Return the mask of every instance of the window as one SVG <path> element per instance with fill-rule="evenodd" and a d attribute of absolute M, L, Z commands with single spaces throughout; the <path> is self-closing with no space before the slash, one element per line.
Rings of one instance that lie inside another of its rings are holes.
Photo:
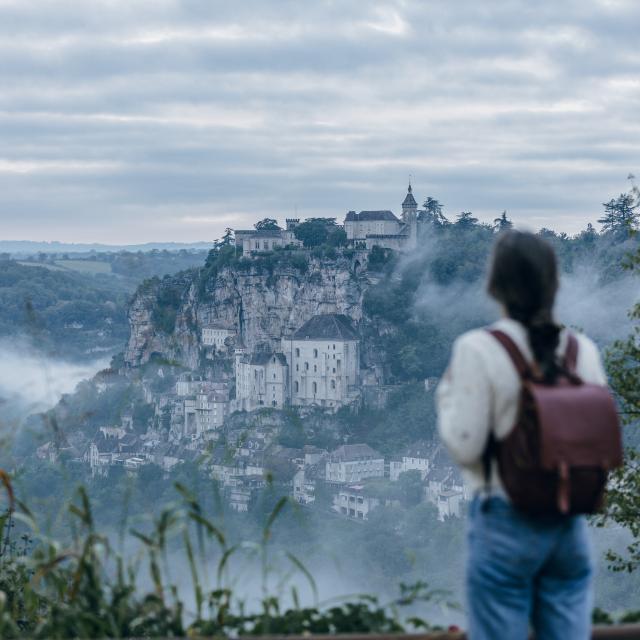
<path fill-rule="evenodd" d="M 299 371 L 299 366 L 300 365 L 296 364 L 296 371 Z"/>
<path fill-rule="evenodd" d="M 298 357 L 300 356 L 300 350 L 301 349 L 297 348 L 295 350 L 295 356 Z"/>
<path fill-rule="evenodd" d="M 312 389 L 314 396 L 317 392 L 317 384 L 318 383 L 314 382 L 312 384 Z"/>
<path fill-rule="evenodd" d="M 332 379 L 331 382 L 331 389 L 336 389 L 336 384 L 335 380 Z"/>
<path fill-rule="evenodd" d="M 335 344 L 333 344 L 333 350 L 335 350 L 336 346 L 335 348 Z"/>
<path fill-rule="evenodd" d="M 313 352 L 313 357 L 316 358 L 318 357 L 318 349 L 314 349 Z"/>
<path fill-rule="evenodd" d="M 294 389 L 295 393 L 298 393 L 299 391 L 299 383 L 300 382 L 296 381 L 294 383 Z"/>
<path fill-rule="evenodd" d="M 332 369 L 332 373 L 336 374 L 334 373 L 336 373 L 336 369 L 334 366 Z"/>
<path fill-rule="evenodd" d="M 305 370 L 309 370 L 309 363 L 307 362 L 305 362 Z"/>
<path fill-rule="evenodd" d="M 277 406 L 277 404 L 276 400 L 273 400 L 272 402 L 272 406 L 275 406 L 273 407 Z"/>
<path fill-rule="evenodd" d="M 317 365 L 314 365 L 314 372 L 317 372 Z"/>

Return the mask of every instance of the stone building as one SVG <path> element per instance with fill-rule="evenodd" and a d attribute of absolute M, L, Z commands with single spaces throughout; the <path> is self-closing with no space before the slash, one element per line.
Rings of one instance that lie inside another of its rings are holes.
<path fill-rule="evenodd" d="M 417 245 L 417 203 L 413 195 L 411 184 L 409 184 L 407 193 L 402 204 L 402 219 L 398 219 L 394 213 L 388 210 L 362 211 L 358 213 L 351 211 L 347 213 L 344 223 L 344 228 L 349 242 L 355 246 L 370 250 L 375 246 L 397 250 L 413 250 Z"/>
<path fill-rule="evenodd" d="M 321 314 L 313 317 L 291 336 L 282 340 L 282 349 L 288 363 L 290 403 L 295 406 L 310 406 L 315 405 L 334 409 L 354 401 L 358 397 L 360 382 L 360 362 L 359 339 L 349 318 L 341 314 Z"/>
<path fill-rule="evenodd" d="M 349 445 L 343 445 L 331 453 L 326 459 L 326 482 L 347 483 L 359 482 L 366 478 L 379 477 L 384 477 L 385 469 L 384 457 L 366 444 L 353 444 Z"/>
<path fill-rule="evenodd" d="M 286 229 L 240 230 L 235 230 L 235 240 L 236 246 L 243 257 L 250 257 L 256 253 L 271 251 L 278 247 L 294 246 L 298 247 L 302 247 L 302 242 L 296 239 L 294 232 L 295 227 L 299 224 L 299 219 L 286 219 Z"/>
<path fill-rule="evenodd" d="M 225 341 L 229 338 L 235 337 L 235 330 L 220 323 L 210 323 L 202 327 L 201 339 L 204 346 L 214 347 L 219 350 L 225 348 Z"/>
<path fill-rule="evenodd" d="M 288 400 L 288 368 L 287 360 L 282 353 L 270 352 L 259 352 L 251 355 L 244 349 L 238 348 L 235 353 L 236 397 L 234 409 L 250 411 L 263 407 L 283 408 Z"/>
<path fill-rule="evenodd" d="M 194 394 L 196 396 L 184 398 L 184 425 L 183 436 L 198 438 L 205 436 L 207 432 L 218 430 L 222 426 L 229 411 L 229 400 L 228 393 L 220 391 L 208 391 Z"/>

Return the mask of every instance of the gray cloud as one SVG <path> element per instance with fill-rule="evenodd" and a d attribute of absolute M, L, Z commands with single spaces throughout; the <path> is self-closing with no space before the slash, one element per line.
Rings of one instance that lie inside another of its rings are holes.
<path fill-rule="evenodd" d="M 296 2 L 168 0 L 141 2 L 0 2 L 0 216 L 3 237 L 112 242 L 214 238 L 236 218 L 243 226 L 262 216 L 326 215 L 341 217 L 347 209 L 398 208 L 409 172 L 419 199 L 431 194 L 444 202 L 450 215 L 467 208 L 486 220 L 506 208 L 518 222 L 575 232 L 600 215 L 601 202 L 626 189 L 625 175 L 638 169 L 640 90 L 640 57 L 636 44 L 640 7 L 630 0 L 553 3 L 445 1 L 391 0 L 383 2 Z"/>

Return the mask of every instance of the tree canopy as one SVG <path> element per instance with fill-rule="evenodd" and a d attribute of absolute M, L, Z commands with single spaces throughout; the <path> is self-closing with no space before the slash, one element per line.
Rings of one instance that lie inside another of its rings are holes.
<path fill-rule="evenodd" d="M 277 220 L 269 218 L 265 218 L 254 224 L 254 228 L 259 231 L 268 230 L 280 230 Z"/>
<path fill-rule="evenodd" d="M 341 246 L 346 244 L 346 235 L 343 229 L 337 223 L 335 218 L 309 218 L 295 227 L 294 232 L 295 237 L 303 242 L 304 247 L 308 248 L 320 246 L 326 244 L 330 246 Z"/>
<path fill-rule="evenodd" d="M 602 226 L 603 233 L 610 233 L 618 236 L 629 237 L 638 227 L 638 223 L 640 216 L 638 212 L 638 204 L 634 192 L 630 193 L 623 193 L 603 204 L 604 210 L 604 214 L 598 221 Z"/>

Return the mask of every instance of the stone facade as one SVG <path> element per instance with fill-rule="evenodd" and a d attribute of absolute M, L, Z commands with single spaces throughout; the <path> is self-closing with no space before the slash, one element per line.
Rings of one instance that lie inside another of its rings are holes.
<path fill-rule="evenodd" d="M 261 352 L 251 355 L 244 349 L 236 349 L 235 361 L 236 393 L 235 409 L 250 411 L 258 408 L 271 407 L 280 409 L 284 407 L 288 400 L 288 366 L 286 358 L 282 353 L 268 352 Z"/>
<path fill-rule="evenodd" d="M 366 444 L 356 444 L 352 445 L 343 445 L 329 455 L 326 462 L 326 482 L 343 483 L 359 482 L 366 478 L 379 477 L 384 477 L 384 457 Z"/>
<path fill-rule="evenodd" d="M 302 242 L 296 239 L 294 232 L 295 227 L 300 220 L 295 219 L 287 219 L 286 229 L 243 230 L 235 230 L 235 243 L 242 256 L 250 258 L 253 254 L 271 251 L 279 247 L 285 247 L 289 246 L 302 247 Z"/>
<path fill-rule="evenodd" d="M 201 339 L 204 346 L 212 346 L 218 349 L 222 349 L 226 346 L 224 341 L 235 336 L 235 330 L 220 324 L 211 323 L 202 327 Z"/>
<path fill-rule="evenodd" d="M 393 212 L 386 210 L 364 211 L 359 212 L 349 211 L 345 217 L 344 226 L 348 241 L 355 246 L 361 246 L 370 251 L 374 246 L 401 251 L 414 250 L 417 246 L 418 223 L 417 218 L 417 203 L 412 193 L 412 187 L 409 183 L 408 192 L 402 204 L 402 220 L 398 219 Z"/>
<path fill-rule="evenodd" d="M 312 318 L 290 337 L 282 339 L 282 349 L 289 364 L 290 403 L 295 406 L 319 406 L 334 409 L 354 401 L 358 396 L 360 384 L 360 366 L 359 339 L 349 318 L 340 314 L 322 314 Z"/>

